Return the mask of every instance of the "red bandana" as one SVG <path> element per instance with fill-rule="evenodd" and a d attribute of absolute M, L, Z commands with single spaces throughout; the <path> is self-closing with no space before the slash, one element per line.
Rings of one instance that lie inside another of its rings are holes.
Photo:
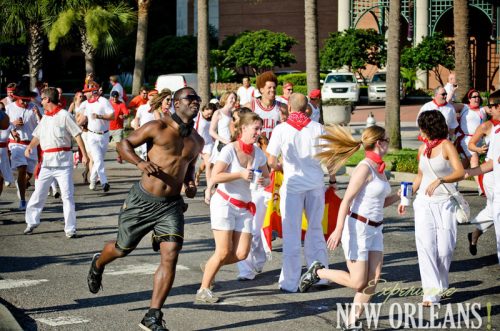
<path fill-rule="evenodd" d="M 490 121 L 492 122 L 493 126 L 496 126 L 500 124 L 500 120 L 496 120 L 492 119 Z"/>
<path fill-rule="evenodd" d="M 378 166 L 378 167 L 377 171 L 381 174 L 384 172 L 386 164 L 385 163 L 382 159 L 380 155 L 372 151 L 366 151 L 365 153 L 365 157 L 375 162 Z"/>
<path fill-rule="evenodd" d="M 468 107 L 473 110 L 478 110 L 480 109 L 480 105 L 474 106 L 472 106 L 469 102 Z"/>
<path fill-rule="evenodd" d="M 88 101 L 88 103 L 94 103 L 98 101 L 99 97 L 98 95 L 97 97 L 93 98 L 95 97 L 91 97 Z"/>
<path fill-rule="evenodd" d="M 59 107 L 54 108 L 53 111 L 46 111 L 44 115 L 49 116 L 53 116 L 57 114 L 61 109 L 62 111 L 62 108 L 58 106 Z"/>
<path fill-rule="evenodd" d="M 424 142 L 426 146 L 424 153 L 428 159 L 429 158 L 430 158 L 432 151 L 432 149 L 439 145 L 444 139 L 427 140 L 427 138 Z"/>
<path fill-rule="evenodd" d="M 249 144 L 245 143 L 240 139 L 238 139 L 239 146 L 240 148 L 245 154 L 250 155 L 252 154 L 254 149 L 254 145 L 253 144 Z"/>
<path fill-rule="evenodd" d="M 301 112 L 292 112 L 288 117 L 287 121 L 285 122 L 287 123 L 299 131 L 300 131 L 311 122 L 311 119 Z"/>
<path fill-rule="evenodd" d="M 448 103 L 446 102 L 442 104 L 438 104 L 434 99 L 432 100 L 437 107 L 441 107 L 446 105 Z"/>

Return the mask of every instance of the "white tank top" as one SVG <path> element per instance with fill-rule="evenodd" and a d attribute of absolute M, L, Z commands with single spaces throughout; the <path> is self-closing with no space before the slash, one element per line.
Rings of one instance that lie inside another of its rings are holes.
<path fill-rule="evenodd" d="M 449 194 L 446 188 L 452 193 L 456 192 L 455 186 L 451 183 L 445 183 L 438 186 L 431 197 L 425 194 L 428 185 L 436 179 L 436 177 L 445 177 L 453 172 L 450 162 L 443 157 L 442 152 L 442 146 L 439 146 L 441 152 L 436 156 L 429 159 L 424 154 L 420 154 L 419 167 L 422 173 L 422 178 L 420 186 L 417 192 L 417 198 L 429 200 L 430 199 L 437 201 L 441 200 L 445 200 L 449 198 Z M 429 168 L 429 162 L 426 161 L 429 160 L 434 172 Z M 444 184 L 447 188 L 443 187 Z"/>
<path fill-rule="evenodd" d="M 200 111 L 195 122 L 195 128 L 199 135 L 204 139 L 205 143 L 205 145 L 208 145 L 213 144 L 213 138 L 209 133 L 210 124 L 211 122 L 206 120 L 202 115 Z"/>
<path fill-rule="evenodd" d="M 372 180 L 366 183 L 354 199 L 350 208 L 352 212 L 369 219 L 373 221 L 379 222 L 383 220 L 383 211 L 385 199 L 391 192 L 391 188 L 389 182 L 380 178 L 368 161 L 362 160 L 358 165 L 364 164 L 367 165 L 371 172 Z"/>
<path fill-rule="evenodd" d="M 486 113 L 482 107 L 478 110 L 473 110 L 466 106 L 465 106 L 461 113 L 459 126 L 465 135 L 473 135 L 479 125 L 485 121 L 486 117 Z"/>
<path fill-rule="evenodd" d="M 220 117 L 217 124 L 217 132 L 220 137 L 229 141 L 231 140 L 231 136 L 230 127 L 229 125 L 232 119 L 231 114 L 227 115 L 226 115 L 221 111 L 219 109 L 218 113 Z"/>
<path fill-rule="evenodd" d="M 260 100 L 253 98 L 251 104 L 252 110 L 262 118 L 263 122 L 262 133 L 264 133 L 269 140 L 271 137 L 272 131 L 280 121 L 280 116 L 281 112 L 280 107 L 283 104 L 275 100 L 271 107 L 266 107 L 262 104 Z"/>

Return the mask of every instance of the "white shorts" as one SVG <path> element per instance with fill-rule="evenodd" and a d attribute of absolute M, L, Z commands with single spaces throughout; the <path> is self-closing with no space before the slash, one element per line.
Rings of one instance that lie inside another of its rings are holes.
<path fill-rule="evenodd" d="M 215 230 L 233 231 L 247 233 L 252 233 L 252 224 L 253 216 L 246 208 L 239 208 L 235 206 L 221 197 L 217 192 L 211 199 L 210 206 L 211 228 Z"/>
<path fill-rule="evenodd" d="M 204 145 L 203 149 L 201 153 L 202 154 L 206 154 L 210 155 L 212 152 L 214 144 L 212 143 L 213 144 L 208 144 Z"/>
<path fill-rule="evenodd" d="M 9 147 L 11 154 L 11 168 L 16 169 L 21 166 L 27 166 L 27 173 L 33 173 L 37 163 L 38 158 L 37 157 L 37 148 L 33 148 L 29 158 L 26 158 L 24 154 L 27 146 L 19 144 L 11 143 Z"/>
<path fill-rule="evenodd" d="M 368 261 L 368 253 L 371 251 L 383 251 L 383 225 L 376 227 L 369 225 L 347 215 L 345 222 L 341 240 L 346 260 L 351 260 Z"/>
<path fill-rule="evenodd" d="M 466 136 L 461 140 L 460 144 L 464 152 L 466 157 L 469 158 L 474 154 L 476 154 L 476 153 L 469 150 L 468 145 L 469 142 L 472 137 L 470 136 Z"/>

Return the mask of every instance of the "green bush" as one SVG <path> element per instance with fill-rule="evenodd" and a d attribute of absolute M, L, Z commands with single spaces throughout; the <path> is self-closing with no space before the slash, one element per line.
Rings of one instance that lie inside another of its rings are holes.
<path fill-rule="evenodd" d="M 292 92 L 297 93 L 301 93 L 305 95 L 307 95 L 307 86 L 295 85 L 293 88 L 294 91 Z M 281 95 L 283 94 L 283 90 L 282 85 L 278 85 L 278 87 L 276 91 L 276 95 Z"/>
<path fill-rule="evenodd" d="M 278 85 L 282 85 L 286 82 L 290 82 L 295 85 L 300 85 L 307 86 L 307 74 L 305 73 L 296 73 L 292 74 L 280 75 L 278 77 Z M 321 73 L 320 74 L 320 79 L 325 79 L 326 75 L 327 74 Z"/>
<path fill-rule="evenodd" d="M 416 155 L 408 154 L 397 155 L 392 161 L 391 171 L 395 171 L 400 172 L 414 173 L 414 174 L 418 173 L 418 161 Z"/>

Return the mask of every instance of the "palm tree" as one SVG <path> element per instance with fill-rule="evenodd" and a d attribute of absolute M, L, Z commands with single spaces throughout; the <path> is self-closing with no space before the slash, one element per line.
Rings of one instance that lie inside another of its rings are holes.
<path fill-rule="evenodd" d="M 98 49 L 105 57 L 116 53 L 116 45 L 115 38 L 117 34 L 131 29 L 136 20 L 136 13 L 131 7 L 120 1 L 88 0 L 67 0 L 63 9 L 56 17 L 54 21 L 51 17 L 47 17 L 46 24 L 49 28 L 49 49 L 54 50 L 61 39 L 70 35 L 72 28 L 76 28 L 80 36 L 81 49 L 85 56 L 85 62 L 86 72 L 94 72 L 94 60 Z"/>
<path fill-rule="evenodd" d="M 387 134 L 390 139 L 390 149 L 401 149 L 400 106 L 400 70 L 399 66 L 400 62 L 400 21 L 401 1 L 391 1 L 389 11 L 388 41 L 387 52 L 387 65 L 386 69 L 387 73 L 386 90 L 386 101 L 385 122 L 385 126 Z"/>
<path fill-rule="evenodd" d="M 31 90 L 34 88 L 40 70 L 43 64 L 43 48 L 44 34 L 42 18 L 49 15 L 47 1 L 28 0 L 22 1 L 18 1 L 0 0 L 0 18 L 3 22 L 2 33 L 5 37 L 9 37 L 16 40 L 22 36 L 26 36 L 28 47 L 28 54 L 27 59 L 29 67 L 30 83 Z"/>
<path fill-rule="evenodd" d="M 468 15 L 469 17 L 468 0 L 455 0 L 453 9 L 454 21 L 455 49 L 455 68 L 458 87 L 456 93 L 456 101 L 462 100 L 462 99 L 470 88 L 471 86 L 470 70 L 471 66 L 470 59 L 469 38 L 468 34 L 469 32 Z"/>
<path fill-rule="evenodd" d="M 197 9 L 198 17 L 197 54 L 198 88 L 198 92 L 204 103 L 208 104 L 210 98 L 209 63 L 209 49 L 208 26 L 208 0 L 198 0 L 198 5 Z"/>
<path fill-rule="evenodd" d="M 317 0 L 305 0 L 305 39 L 307 83 L 308 92 L 315 89 L 319 89 L 319 68 L 318 64 L 319 60 L 318 51 L 318 33 L 317 10 Z"/>
<path fill-rule="evenodd" d="M 152 0 L 137 0 L 138 8 L 137 40 L 136 41 L 135 64 L 134 70 L 133 83 L 132 94 L 137 95 L 144 80 L 146 47 L 148 27 L 148 20 L 149 10 Z"/>

